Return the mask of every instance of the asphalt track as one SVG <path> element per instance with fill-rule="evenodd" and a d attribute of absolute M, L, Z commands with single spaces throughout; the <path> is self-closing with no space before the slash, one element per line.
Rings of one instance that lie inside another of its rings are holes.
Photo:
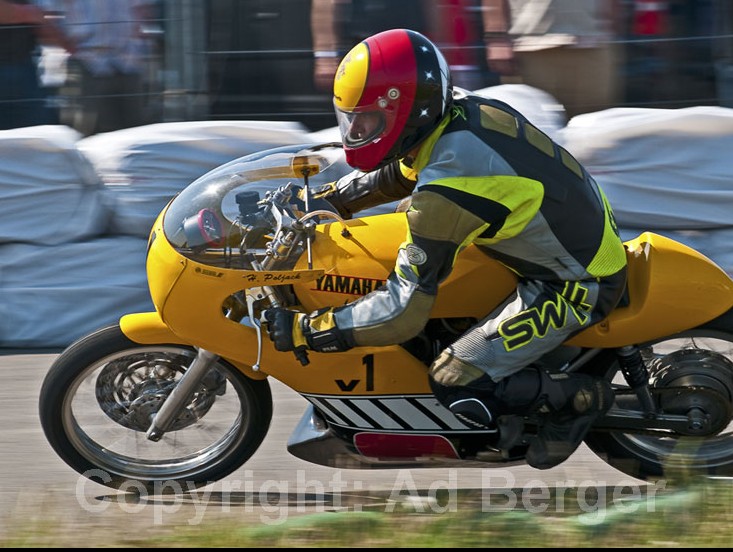
<path fill-rule="evenodd" d="M 583 446 L 567 462 L 551 470 L 539 471 L 526 466 L 457 469 L 453 468 L 362 470 L 339 470 L 310 464 L 291 456 L 286 449 L 287 439 L 303 413 L 306 400 L 276 381 L 272 381 L 275 408 L 272 426 L 263 446 L 243 467 L 227 478 L 199 491 L 166 498 L 120 493 L 84 479 L 60 460 L 45 440 L 38 418 L 38 394 L 44 375 L 58 352 L 0 350 L 0 535 L 20 520 L 40 513 L 72 520 L 75 524 L 141 528 L 164 525 L 192 525 L 215 516 L 234 517 L 253 523 L 276 524 L 292 515 L 317 511 L 394 510 L 395 506 L 414 509 L 418 513 L 432 510 L 437 513 L 463 507 L 544 509 L 556 507 L 546 497 L 561 494 L 563 489 L 573 488 L 590 501 L 579 506 L 592 508 L 593 496 L 603 496 L 607 503 L 619 497 L 648 493 L 655 486 L 631 478 L 609 466 Z"/>

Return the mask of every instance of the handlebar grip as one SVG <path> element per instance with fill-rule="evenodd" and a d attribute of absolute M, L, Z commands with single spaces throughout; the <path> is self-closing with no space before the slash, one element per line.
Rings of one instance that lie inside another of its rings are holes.
<path fill-rule="evenodd" d="M 309 360 L 308 355 L 305 349 L 301 348 L 302 349 L 297 349 L 293 351 L 294 354 L 296 358 L 301 364 L 303 366 L 304 366 L 308 365 L 310 361 Z"/>

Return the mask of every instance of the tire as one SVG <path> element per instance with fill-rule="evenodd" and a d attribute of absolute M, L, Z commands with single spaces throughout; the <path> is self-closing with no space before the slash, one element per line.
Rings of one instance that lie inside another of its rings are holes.
<path fill-rule="evenodd" d="M 66 349 L 52 365 L 43 382 L 39 400 L 40 421 L 47 440 L 58 455 L 73 469 L 91 480 L 111 488 L 132 491 L 179 493 L 192 490 L 221 479 L 239 468 L 256 452 L 267 434 L 272 416 L 272 398 L 269 382 L 252 380 L 223 359 L 218 359 L 181 415 L 159 442 L 146 438 L 146 427 L 175 382 L 197 353 L 192 347 L 173 344 L 143 345 L 130 341 L 116 324 L 82 337 Z"/>
<path fill-rule="evenodd" d="M 733 397 L 733 310 L 715 320 L 692 330 L 641 345 L 653 388 L 697 386 L 714 392 L 705 394 L 683 393 L 666 400 L 669 407 L 661 409 L 677 414 L 684 414 L 692 407 L 702 408 L 713 421 L 714 434 L 657 436 L 616 432 L 590 432 L 585 441 L 589 448 L 610 465 L 624 473 L 640 480 L 653 481 L 664 479 L 705 476 L 733 477 L 733 424 L 731 420 Z"/>

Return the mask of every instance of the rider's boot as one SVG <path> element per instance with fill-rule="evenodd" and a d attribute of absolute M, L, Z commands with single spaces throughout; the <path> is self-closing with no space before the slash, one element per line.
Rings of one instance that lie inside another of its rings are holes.
<path fill-rule="evenodd" d="M 610 384 L 604 380 L 584 374 L 550 373 L 536 367 L 529 367 L 503 379 L 494 386 L 492 391 L 471 396 L 465 395 L 449 404 L 449 409 L 458 417 L 474 427 L 497 431 L 495 447 L 507 453 L 518 447 L 527 447 L 525 455 L 529 465 L 538 469 L 547 469 L 562 463 L 577 449 L 595 420 L 604 414 L 611 406 L 614 396 Z M 528 432 L 524 422 L 526 415 L 537 422 L 536 434 Z"/>
<path fill-rule="evenodd" d="M 567 459 L 577 448 L 594 422 L 610 408 L 614 398 L 610 384 L 604 380 L 584 374 L 568 373 L 550 373 L 536 366 L 527 367 L 497 382 L 484 375 L 466 382 L 459 379 L 467 370 L 450 371 L 450 364 L 445 368 L 431 373 L 431 385 L 436 396 L 457 417 L 470 426 L 496 433 L 494 447 L 511 456 L 513 449 L 525 448 L 527 463 L 538 469 L 551 468 Z M 536 434 L 527 432 L 525 417 L 538 424 Z"/>
<path fill-rule="evenodd" d="M 540 414 L 537 435 L 530 438 L 526 456 L 527 464 L 538 469 L 548 469 L 558 465 L 570 457 L 580 445 L 595 421 L 609 410 L 614 400 L 614 394 L 610 384 L 605 380 L 584 374 L 549 374 L 539 370 L 542 379 L 540 394 L 535 404 L 535 411 Z"/>

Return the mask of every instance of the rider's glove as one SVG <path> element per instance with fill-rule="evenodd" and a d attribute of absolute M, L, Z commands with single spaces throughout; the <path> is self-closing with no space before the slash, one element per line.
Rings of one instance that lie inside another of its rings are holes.
<path fill-rule="evenodd" d="M 269 309 L 264 312 L 269 337 L 278 351 L 300 351 L 308 349 L 320 352 L 340 352 L 348 350 L 356 345 L 348 332 L 341 331 L 335 324 L 333 317 L 333 309 L 329 307 L 314 312 L 308 315 L 285 308 L 278 307 Z"/>
<path fill-rule="evenodd" d="M 332 182 L 326 183 L 314 190 L 313 194 L 313 198 L 327 200 L 336 210 L 343 219 L 350 219 L 352 215 L 342 200 L 339 185 L 339 181 L 334 181 Z"/>
<path fill-rule="evenodd" d="M 278 351 L 292 351 L 306 346 L 299 324 L 297 319 L 306 315 L 284 308 L 271 308 L 264 311 L 264 318 L 267 323 L 266 327 L 269 337 Z"/>

